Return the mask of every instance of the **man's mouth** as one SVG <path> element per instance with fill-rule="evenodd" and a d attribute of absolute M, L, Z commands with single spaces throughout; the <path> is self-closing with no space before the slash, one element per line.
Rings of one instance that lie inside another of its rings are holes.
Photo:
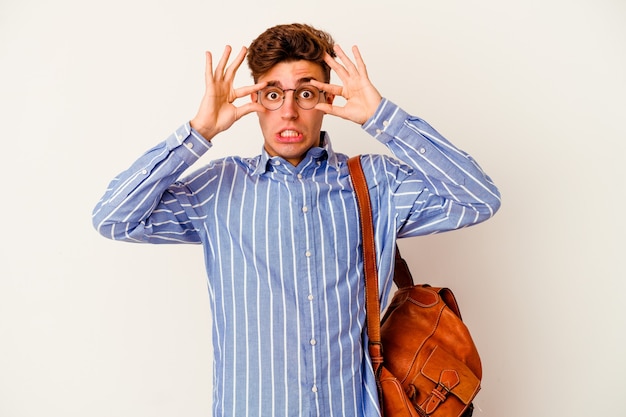
<path fill-rule="evenodd" d="M 287 142 L 300 140 L 302 137 L 302 133 L 298 131 L 289 129 L 281 131 L 278 135 L 278 139 L 281 141 L 287 141 Z"/>
<path fill-rule="evenodd" d="M 293 138 L 301 136 L 301 133 L 297 131 L 293 130 L 285 130 L 279 133 L 282 138 Z"/>

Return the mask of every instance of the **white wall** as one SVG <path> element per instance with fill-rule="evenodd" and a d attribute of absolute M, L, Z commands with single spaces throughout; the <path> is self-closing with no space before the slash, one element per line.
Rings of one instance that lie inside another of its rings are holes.
<path fill-rule="evenodd" d="M 247 45 L 261 30 L 278 23 L 305 21 L 330 31 L 341 45 L 359 44 L 375 84 L 383 94 L 425 119 L 477 159 L 502 189 L 503 207 L 494 219 L 477 227 L 443 235 L 404 241 L 402 245 L 419 280 L 453 287 L 482 354 L 485 375 L 476 415 L 488 417 L 626 415 L 621 408 L 626 367 L 626 320 L 623 213 L 626 89 L 626 3 L 620 0 L 431 1 L 363 0 L 300 2 L 289 1 L 111 0 L 107 2 L 4 0 L 0 4 L 0 101 L 3 247 L 0 251 L 0 417 L 61 416 L 65 417 L 206 416 L 210 414 L 211 360 L 210 319 L 200 247 L 193 246 L 143 246 L 107 241 L 96 234 L 90 223 L 91 210 L 112 176 L 194 114 L 202 94 L 205 48 L 220 54 L 224 44 Z M 219 140 L 211 155 L 256 154 L 262 145 L 254 116 L 248 116 Z M 326 119 L 337 149 L 350 154 L 382 150 L 367 135 L 346 121 Z M 241 69 L 241 84 L 249 83 L 247 69 Z"/>

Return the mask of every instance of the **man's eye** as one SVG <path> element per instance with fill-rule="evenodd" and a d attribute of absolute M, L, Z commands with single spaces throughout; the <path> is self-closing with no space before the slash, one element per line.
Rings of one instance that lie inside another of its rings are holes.
<path fill-rule="evenodd" d="M 279 100 L 281 97 L 280 93 L 276 91 L 269 91 L 267 92 L 266 92 L 265 96 L 268 100 L 273 101 Z"/>
<path fill-rule="evenodd" d="M 301 99 L 308 100 L 314 99 L 316 95 L 314 91 L 309 89 L 302 89 L 304 90 L 300 90 L 298 95 Z"/>

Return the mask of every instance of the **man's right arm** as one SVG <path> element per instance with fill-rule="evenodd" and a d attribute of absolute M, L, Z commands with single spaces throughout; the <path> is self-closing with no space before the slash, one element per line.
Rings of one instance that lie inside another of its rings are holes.
<path fill-rule="evenodd" d="M 212 146 L 198 132 L 191 128 L 190 124 L 186 123 L 164 141 L 146 152 L 126 170 L 121 173 L 112 180 L 103 197 L 97 204 L 93 212 L 93 225 L 99 233 L 110 239 L 139 242 L 160 243 L 198 243 L 199 239 L 189 219 L 193 205 L 190 200 L 194 196 L 188 190 L 184 190 L 184 185 L 175 183 L 182 173 Z"/>
<path fill-rule="evenodd" d="M 221 58 L 213 71 L 212 53 L 206 51 L 205 90 L 197 115 L 188 123 L 182 126 L 168 139 L 147 152 L 128 169 L 112 180 L 105 194 L 93 211 L 93 226 L 103 235 L 111 239 L 155 243 L 199 242 L 199 238 L 188 217 L 194 217 L 192 201 L 188 201 L 194 194 L 175 182 L 186 169 L 210 148 L 210 143 L 213 137 L 229 128 L 243 116 L 252 112 L 265 110 L 253 100 L 238 107 L 233 104 L 236 99 L 249 96 L 265 86 L 261 83 L 235 89 L 233 83 L 237 71 L 246 56 L 247 48 L 243 47 L 231 64 L 227 66 L 232 47 L 227 45 Z"/>

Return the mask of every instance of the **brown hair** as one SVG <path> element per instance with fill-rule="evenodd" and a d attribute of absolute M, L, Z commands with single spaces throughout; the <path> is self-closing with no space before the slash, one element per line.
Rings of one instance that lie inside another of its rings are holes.
<path fill-rule="evenodd" d="M 293 24 L 279 25 L 269 28 L 255 39 L 251 44 L 248 50 L 247 61 L 255 83 L 260 77 L 278 63 L 300 60 L 310 61 L 321 66 L 325 76 L 324 82 L 330 82 L 330 67 L 324 62 L 324 54 L 327 53 L 332 56 L 336 56 L 333 49 L 334 41 L 330 34 L 306 24 L 293 23 Z"/>

